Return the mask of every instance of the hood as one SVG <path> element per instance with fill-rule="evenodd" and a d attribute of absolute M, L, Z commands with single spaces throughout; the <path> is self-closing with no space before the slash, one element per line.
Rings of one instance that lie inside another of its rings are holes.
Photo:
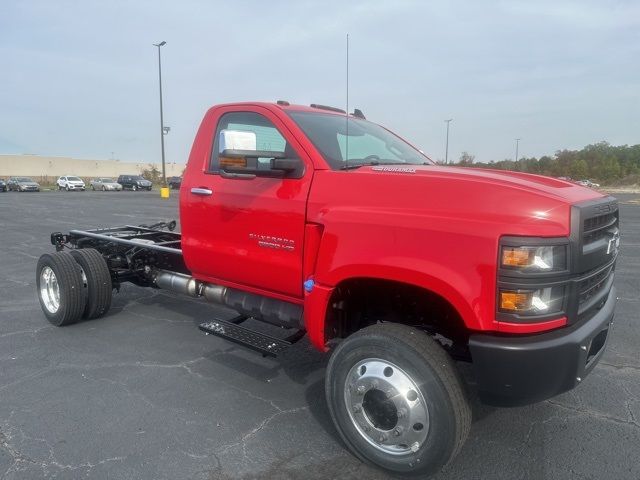
<path fill-rule="evenodd" d="M 538 175 L 486 169 L 437 166 L 401 166 L 382 165 L 363 167 L 346 172 L 338 171 L 318 171 L 314 176 L 313 202 L 318 209 L 318 218 L 310 217 L 312 221 L 322 222 L 322 217 L 329 214 L 339 215 L 330 209 L 342 209 L 344 215 L 355 215 L 354 219 L 385 216 L 403 218 L 412 225 L 420 217 L 425 218 L 425 228 L 435 228 L 436 224 L 450 230 L 475 231 L 484 235 L 492 231 L 500 235 L 567 236 L 570 230 L 571 205 L 606 196 L 596 191 L 568 182 Z"/>
<path fill-rule="evenodd" d="M 84 184 L 84 181 L 82 180 L 68 180 L 67 182 L 71 184 Z"/>
<path fill-rule="evenodd" d="M 574 183 L 545 176 L 526 173 L 492 169 L 461 167 L 431 166 L 385 166 L 362 167 L 363 169 L 380 174 L 408 175 L 422 177 L 437 177 L 444 180 L 468 182 L 478 187 L 505 188 L 527 192 L 550 197 L 554 197 L 563 202 L 574 203 L 604 196 L 599 193 Z"/>
<path fill-rule="evenodd" d="M 145 179 L 142 179 L 138 180 L 134 180 L 137 182 L 142 184 L 149 185 L 151 184 L 151 182 Z"/>
<path fill-rule="evenodd" d="M 24 186 L 38 186 L 40 185 L 36 182 L 31 181 L 27 182 L 23 181 L 18 181 L 17 184 Z"/>

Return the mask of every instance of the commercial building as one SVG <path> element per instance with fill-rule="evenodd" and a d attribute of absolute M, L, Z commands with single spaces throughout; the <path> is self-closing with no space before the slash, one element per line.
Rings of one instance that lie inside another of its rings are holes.
<path fill-rule="evenodd" d="M 122 174 L 140 174 L 144 170 L 155 166 L 160 172 L 162 168 L 161 163 L 143 163 L 125 162 L 118 160 L 101 160 L 79 159 L 68 157 L 62 157 L 31 155 L 0 155 L 0 178 L 6 178 L 10 176 L 26 176 L 31 177 L 35 180 L 45 182 L 54 182 L 57 177 L 65 175 L 75 175 L 87 179 L 97 177 L 116 177 Z M 166 176 L 180 176 L 185 166 L 184 164 L 166 163 Z"/>

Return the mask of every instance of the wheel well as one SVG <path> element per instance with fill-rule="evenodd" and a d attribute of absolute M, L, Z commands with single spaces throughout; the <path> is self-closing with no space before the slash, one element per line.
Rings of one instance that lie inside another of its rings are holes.
<path fill-rule="evenodd" d="M 367 326 L 382 322 L 398 323 L 421 329 L 432 335 L 457 359 L 467 360 L 469 356 L 467 346 L 469 333 L 461 317 L 455 308 L 443 297 L 429 290 L 413 285 L 389 280 L 366 278 L 356 278 L 343 281 L 335 288 L 328 305 L 325 321 L 325 338 L 328 342 L 333 339 L 344 338 Z"/>

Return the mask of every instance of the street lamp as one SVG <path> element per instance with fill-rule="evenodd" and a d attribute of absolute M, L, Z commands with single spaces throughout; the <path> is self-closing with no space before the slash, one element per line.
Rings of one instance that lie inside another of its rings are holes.
<path fill-rule="evenodd" d="M 165 128 L 163 122 L 163 103 L 162 88 L 161 65 L 161 47 L 167 44 L 164 40 L 158 44 L 152 44 L 158 48 L 158 61 L 159 83 L 160 114 L 161 138 L 161 147 L 162 169 L 162 188 L 167 188 L 166 179 L 165 158 L 164 139 L 164 135 L 169 132 Z"/>
<path fill-rule="evenodd" d="M 445 164 L 448 164 L 448 150 L 449 138 L 449 134 L 450 122 L 454 119 L 449 119 L 445 120 L 446 124 L 447 124 L 446 135 L 446 143 L 445 160 Z"/>
<path fill-rule="evenodd" d="M 521 139 L 522 138 L 517 138 L 515 139 L 516 143 L 515 159 L 516 165 L 518 161 L 518 156 L 519 142 Z"/>

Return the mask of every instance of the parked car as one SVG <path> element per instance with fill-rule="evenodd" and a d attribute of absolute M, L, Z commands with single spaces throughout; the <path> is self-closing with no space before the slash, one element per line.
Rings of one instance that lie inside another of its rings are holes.
<path fill-rule="evenodd" d="M 139 175 L 119 175 L 117 182 L 125 189 L 130 189 L 134 191 L 142 189 L 152 190 L 152 183 Z"/>
<path fill-rule="evenodd" d="M 167 182 L 168 186 L 172 189 L 179 189 L 181 185 L 182 179 L 183 178 L 176 176 L 174 176 L 169 178 Z"/>
<path fill-rule="evenodd" d="M 582 180 L 575 182 L 580 185 L 591 188 L 599 188 L 600 186 L 600 184 L 593 182 L 587 179 L 583 180 Z"/>
<path fill-rule="evenodd" d="M 8 191 L 18 191 L 22 192 L 29 191 L 40 191 L 40 185 L 28 177 L 10 177 L 7 183 Z"/>
<path fill-rule="evenodd" d="M 121 191 L 123 188 L 123 186 L 112 179 L 107 177 L 100 177 L 94 179 L 90 182 L 92 190 L 113 191 Z"/>
<path fill-rule="evenodd" d="M 0 179 L 0 191 L 5 192 L 7 191 L 7 187 L 6 182 L 2 179 Z"/>
<path fill-rule="evenodd" d="M 86 187 L 84 181 L 80 178 L 76 176 L 62 176 L 57 179 L 57 185 L 59 190 L 65 189 L 66 191 L 77 190 L 85 191 Z"/>

